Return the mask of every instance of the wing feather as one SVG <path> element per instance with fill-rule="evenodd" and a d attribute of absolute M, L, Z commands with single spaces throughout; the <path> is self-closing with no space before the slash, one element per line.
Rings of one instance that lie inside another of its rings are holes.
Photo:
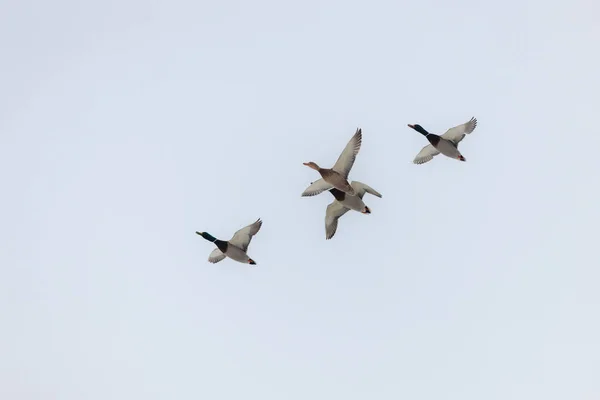
<path fill-rule="evenodd" d="M 470 134 L 476 128 L 477 124 L 477 119 L 474 117 L 467 122 L 449 129 L 448 131 L 444 133 L 441 137 L 448 140 L 452 142 L 456 145 L 464 138 L 466 134 Z"/>
<path fill-rule="evenodd" d="M 382 197 L 382 195 L 374 189 L 371 187 L 361 182 L 357 181 L 352 181 L 351 186 L 355 189 L 356 195 L 362 199 L 365 193 L 369 193 L 380 198 Z"/>
<path fill-rule="evenodd" d="M 339 218 L 345 214 L 350 209 L 345 207 L 340 203 L 337 200 L 328 205 L 326 212 L 325 221 L 326 239 L 328 240 L 332 238 L 335 234 L 337 229 L 338 223 Z"/>
<path fill-rule="evenodd" d="M 260 230 L 262 223 L 260 217 L 257 221 L 237 231 L 229 241 L 229 243 L 235 246 L 241 248 L 245 253 L 247 250 L 249 245 L 252 238 Z"/>
<path fill-rule="evenodd" d="M 422 164 L 427 162 L 433 159 L 433 157 L 441 153 L 430 144 L 429 144 L 425 146 L 424 146 L 420 152 L 417 155 L 413 161 L 414 164 Z"/>
<path fill-rule="evenodd" d="M 217 263 L 223 260 L 226 256 L 227 255 L 223 254 L 218 248 L 216 249 L 214 249 L 210 254 L 208 260 L 211 263 Z"/>
<path fill-rule="evenodd" d="M 359 127 L 353 136 L 347 144 L 343 151 L 336 162 L 332 168 L 335 171 L 339 173 L 346 179 L 347 178 L 356 158 L 361 146 L 362 140 L 362 131 Z"/>
<path fill-rule="evenodd" d="M 330 184 L 326 182 L 322 179 L 320 179 L 312 183 L 302 194 L 302 197 L 309 196 L 313 196 L 317 195 L 326 190 L 333 188 L 333 185 Z"/>

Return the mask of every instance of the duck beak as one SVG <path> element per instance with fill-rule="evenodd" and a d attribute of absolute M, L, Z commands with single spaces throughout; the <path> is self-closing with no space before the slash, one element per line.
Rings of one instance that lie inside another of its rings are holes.
<path fill-rule="evenodd" d="M 197 236 L 198 235 L 201 235 L 205 232 L 200 232 L 196 231 Z"/>
<path fill-rule="evenodd" d="M 413 129 L 414 129 L 414 125 L 410 124 L 407 124 L 407 126 Z"/>

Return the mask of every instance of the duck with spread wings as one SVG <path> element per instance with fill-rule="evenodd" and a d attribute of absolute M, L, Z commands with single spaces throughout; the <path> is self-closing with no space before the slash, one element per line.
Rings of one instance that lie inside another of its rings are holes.
<path fill-rule="evenodd" d="M 332 168 L 321 168 L 314 162 L 308 162 L 303 164 L 318 171 L 322 178 L 312 183 L 302 194 L 302 196 L 313 196 L 319 194 L 324 191 L 334 188 L 347 194 L 352 196 L 356 195 L 355 189 L 350 184 L 347 179 L 361 146 L 362 140 L 362 130 L 359 128 L 350 140 Z"/>
<path fill-rule="evenodd" d="M 371 212 L 370 208 L 366 205 L 362 199 L 365 193 L 368 193 L 380 198 L 383 196 L 381 194 L 371 187 L 363 183 L 354 180 L 351 185 L 355 190 L 356 194 L 355 196 L 351 196 L 334 188 L 329 190 L 336 200 L 329 204 L 326 210 L 325 223 L 325 231 L 327 240 L 331 239 L 336 233 L 339 218 L 350 210 L 353 210 L 365 214 L 370 214 Z"/>
<path fill-rule="evenodd" d="M 213 236 L 206 232 L 195 232 L 218 247 L 210 253 L 208 260 L 211 263 L 216 263 L 227 257 L 239 262 L 254 265 L 257 263 L 248 256 L 247 251 L 252 237 L 258 233 L 262 225 L 261 219 L 258 219 L 257 221 L 237 231 L 229 241 L 225 241 L 217 239 Z"/>
<path fill-rule="evenodd" d="M 433 157 L 441 153 L 448 157 L 462 161 L 467 161 L 458 149 L 458 144 L 462 141 L 466 134 L 470 134 L 477 127 L 477 119 L 473 117 L 472 119 L 465 123 L 451 128 L 442 135 L 438 135 L 428 132 L 421 126 L 417 124 L 408 124 L 408 126 L 425 136 L 430 143 L 421 149 L 413 161 L 414 164 L 423 164 L 433 159 Z"/>

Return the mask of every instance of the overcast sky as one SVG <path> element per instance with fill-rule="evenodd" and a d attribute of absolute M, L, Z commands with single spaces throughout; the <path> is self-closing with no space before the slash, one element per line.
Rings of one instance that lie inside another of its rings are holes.
<path fill-rule="evenodd" d="M 0 175 L 2 186 L 0 201 L 0 398 L 14 400 L 248 399 L 585 400 L 600 399 L 600 257 L 598 252 L 600 63 L 598 1 L 336 1 L 193 1 L 189 0 L 31 1 L 4 0 L 0 4 Z M 341 218 L 335 238 L 325 241 L 324 214 L 333 197 L 328 193 L 305 199 L 299 195 L 319 175 L 302 162 L 331 167 L 358 126 L 363 130 L 363 144 L 350 175 L 380 191 L 384 197 L 364 196 L 372 215 L 350 212 Z M 439 156 L 423 166 L 411 162 L 427 140 L 405 125 L 417 123 L 439 135 L 474 116 L 480 121 L 475 131 L 460 144 L 466 163 Z M 206 259 L 215 246 L 193 233 L 202 230 L 224 240 L 260 217 L 265 223 L 248 248 L 256 269 L 227 259 L 213 266 Z"/>

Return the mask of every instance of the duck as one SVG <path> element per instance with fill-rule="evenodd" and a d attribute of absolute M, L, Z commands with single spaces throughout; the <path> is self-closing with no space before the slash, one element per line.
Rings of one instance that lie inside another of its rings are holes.
<path fill-rule="evenodd" d="M 408 124 L 408 127 L 412 128 L 426 137 L 430 143 L 421 149 L 413 161 L 414 164 L 423 164 L 433 159 L 433 157 L 441 153 L 446 156 L 455 159 L 465 162 L 466 158 L 461 153 L 458 149 L 458 144 L 462 141 L 466 134 L 470 134 L 477 127 L 477 119 L 473 116 L 468 122 L 451 128 L 440 136 L 426 131 L 421 125 L 415 124 Z"/>
<path fill-rule="evenodd" d="M 217 246 L 210 254 L 208 260 L 211 263 L 217 263 L 228 257 L 238 262 L 252 265 L 256 265 L 255 261 L 249 257 L 247 253 L 250 242 L 253 236 L 257 234 L 262 225 L 262 221 L 259 217 L 257 221 L 235 232 L 232 238 L 228 241 L 220 240 L 206 232 L 200 232 L 196 231 L 196 233 Z"/>
<path fill-rule="evenodd" d="M 322 168 L 314 162 L 307 162 L 303 164 L 319 172 L 322 178 L 312 183 L 302 194 L 302 196 L 314 196 L 326 190 L 334 188 L 351 196 L 355 196 L 356 192 L 347 179 L 361 146 L 362 140 L 362 131 L 359 127 L 349 141 L 341 154 L 332 168 Z"/>
<path fill-rule="evenodd" d="M 356 195 L 352 196 L 335 188 L 330 189 L 329 191 L 335 198 L 333 202 L 327 206 L 325 220 L 325 226 L 326 240 L 332 239 L 336 232 L 339 218 L 350 210 L 354 210 L 363 214 L 370 214 L 371 212 L 370 208 L 366 205 L 362 199 L 366 192 L 382 199 L 382 195 L 374 189 L 366 184 L 356 181 L 352 181 L 351 186 L 355 189 Z"/>

